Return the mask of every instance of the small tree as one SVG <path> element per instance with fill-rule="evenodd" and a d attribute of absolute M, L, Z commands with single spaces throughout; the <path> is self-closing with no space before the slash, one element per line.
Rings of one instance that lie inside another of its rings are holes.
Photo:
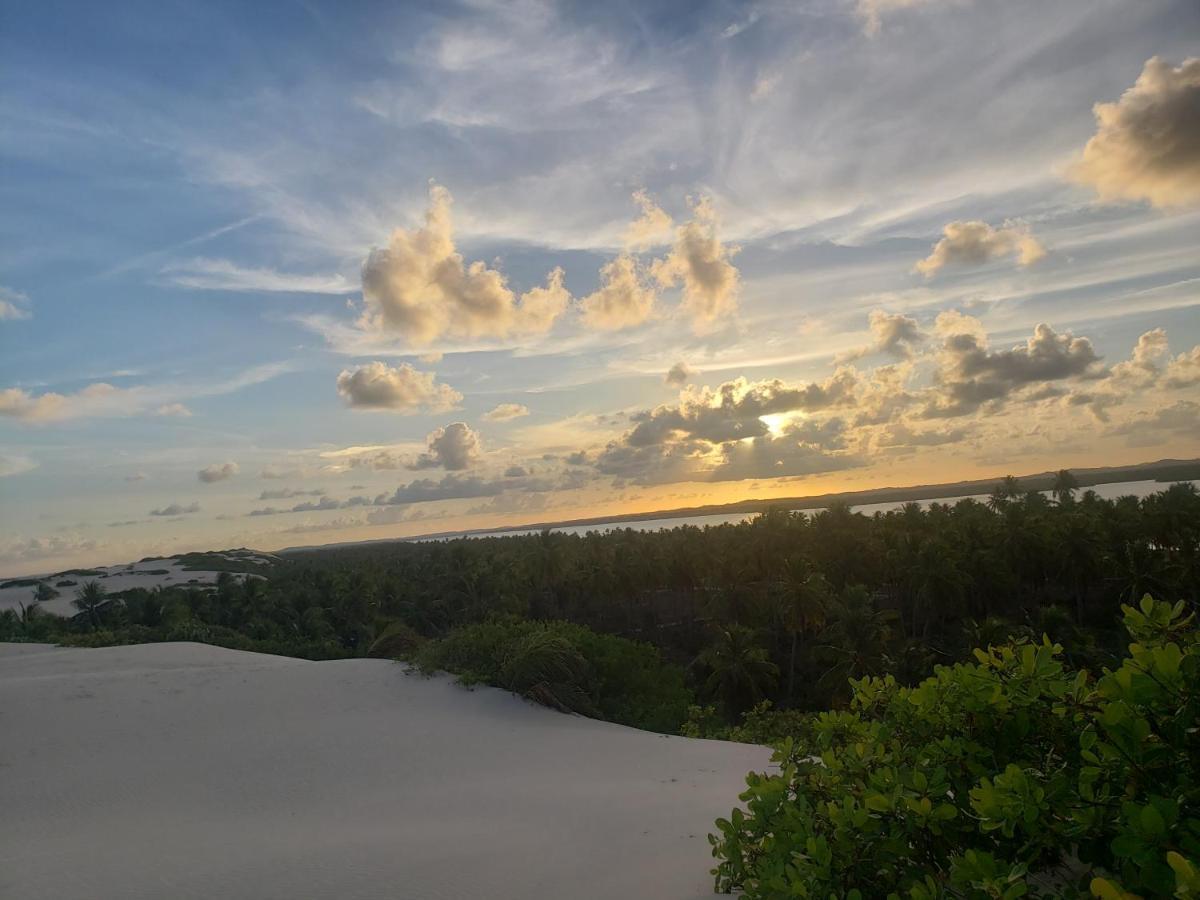
<path fill-rule="evenodd" d="M 76 593 L 76 597 L 72 602 L 74 607 L 86 617 L 93 631 L 99 629 L 100 619 L 100 614 L 109 601 L 106 590 L 97 580 L 88 580 Z"/>

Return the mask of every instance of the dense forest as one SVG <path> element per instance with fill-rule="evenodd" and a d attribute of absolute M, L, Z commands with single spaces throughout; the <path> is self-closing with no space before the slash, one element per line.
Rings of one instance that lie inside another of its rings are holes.
<path fill-rule="evenodd" d="M 1068 472 L 1062 474 L 1053 498 L 1020 490 L 1012 478 L 997 485 L 989 501 L 906 506 L 868 517 L 841 505 L 811 515 L 774 508 L 745 524 L 648 532 L 626 529 L 577 535 L 546 531 L 537 535 L 339 546 L 293 553 L 260 578 L 223 574 L 214 588 L 186 587 L 106 593 L 99 583 L 81 578 L 71 621 L 39 614 L 38 607 L 0 614 L 0 639 L 98 644 L 166 640 L 193 640 L 315 659 L 370 655 L 409 659 L 508 687 L 525 683 L 500 675 L 514 643 L 535 644 L 530 632 L 545 632 L 537 657 L 562 668 L 561 677 L 535 680 L 542 699 L 589 714 L 604 715 L 605 699 L 629 689 L 598 672 L 601 641 L 608 656 L 625 656 L 660 673 L 648 682 L 670 687 L 672 698 L 650 697 L 653 715 L 624 714 L 619 720 L 675 733 L 688 726 L 719 730 L 765 700 L 777 710 L 816 710 L 846 705 L 851 678 L 892 673 L 901 683 L 916 683 L 937 665 L 968 658 L 973 648 L 1047 634 L 1062 645 L 1068 663 L 1095 669 L 1114 662 L 1125 649 L 1119 606 L 1148 593 L 1194 606 L 1200 601 L 1200 497 L 1192 483 L 1180 483 L 1144 498 L 1105 500 L 1076 488 Z M 628 660 L 610 665 L 613 679 L 630 670 Z"/>
<path fill-rule="evenodd" d="M 1200 635 L 1193 616 L 1200 601 L 1200 493 L 1188 482 L 1142 498 L 1101 499 L 1061 472 L 1052 499 L 1004 480 L 985 503 L 910 505 L 868 517 L 841 505 L 813 514 L 773 509 L 744 524 L 650 532 L 624 530 L 340 546 L 290 553 L 255 575 L 221 574 L 215 585 L 114 592 L 80 572 L 70 620 L 39 611 L 57 589 L 44 581 L 30 606 L 0 614 L 0 640 L 50 641 L 83 646 L 186 640 L 309 658 L 384 657 L 509 689 L 551 707 L 657 731 L 773 744 L 777 770 L 749 776 L 742 803 L 712 836 L 717 889 L 758 897 L 962 898 L 1200 896 Z"/>

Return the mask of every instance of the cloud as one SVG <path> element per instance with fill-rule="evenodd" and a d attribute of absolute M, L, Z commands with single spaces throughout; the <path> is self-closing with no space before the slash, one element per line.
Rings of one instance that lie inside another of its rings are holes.
<path fill-rule="evenodd" d="M 850 362 L 875 353 L 887 354 L 900 359 L 910 359 L 916 348 L 925 341 L 925 336 L 915 319 L 898 313 L 890 314 L 880 309 L 870 311 L 868 319 L 873 341 L 869 344 L 838 356 L 836 362 L 841 363 Z"/>
<path fill-rule="evenodd" d="M 239 292 L 273 292 L 329 294 L 346 294 L 355 292 L 358 286 L 340 275 L 303 275 L 279 272 L 269 268 L 242 267 L 228 260 L 203 258 L 194 259 L 170 264 L 160 269 L 160 274 L 171 284 L 194 289 Z"/>
<path fill-rule="evenodd" d="M 931 4 L 938 0 L 853 0 L 856 14 L 862 22 L 864 33 L 871 36 L 877 35 L 881 30 L 883 16 L 892 12 Z"/>
<path fill-rule="evenodd" d="M 427 436 L 428 451 L 420 455 L 408 468 L 415 470 L 440 467 L 450 471 L 464 470 L 474 465 L 480 457 L 482 446 L 479 435 L 463 422 L 456 422 L 439 428 Z"/>
<path fill-rule="evenodd" d="M 181 403 L 169 403 L 160 406 L 154 410 L 154 415 L 165 417 L 180 417 L 182 418 L 191 417 L 193 414 L 187 406 Z"/>
<path fill-rule="evenodd" d="M 642 250 L 665 243 L 670 240 L 673 223 L 671 217 L 656 204 L 643 189 L 633 192 L 632 198 L 640 208 L 640 215 L 627 228 L 624 235 L 624 241 L 627 247 L 634 250 Z"/>
<path fill-rule="evenodd" d="M 1109 433 L 1117 435 L 1126 435 L 1136 438 L 1151 432 L 1194 434 L 1200 418 L 1200 403 L 1189 400 L 1181 400 L 1173 404 L 1148 412 L 1139 413 L 1128 421 L 1111 429 Z"/>
<path fill-rule="evenodd" d="M 495 422 L 507 421 L 530 415 L 530 410 L 525 405 L 514 403 L 503 403 L 498 405 L 489 411 L 483 414 L 482 418 L 486 421 Z"/>
<path fill-rule="evenodd" d="M 681 393 L 679 403 L 663 405 L 651 410 L 633 414 L 630 418 L 636 425 L 623 439 L 629 446 L 645 446 L 663 443 L 684 436 L 714 443 L 765 435 L 769 429 L 760 417 L 803 410 L 814 411 L 845 404 L 852 400 L 857 378 L 851 369 L 841 369 L 824 382 L 789 385 L 778 379 L 750 382 L 743 378 L 721 384 L 717 389 L 689 388 Z"/>
<path fill-rule="evenodd" d="M 152 509 L 148 514 L 157 517 L 174 517 L 182 515 L 196 513 L 200 511 L 200 506 L 198 502 L 193 502 L 185 506 L 178 503 L 172 503 L 167 506 L 157 509 Z"/>
<path fill-rule="evenodd" d="M 286 364 L 266 364 L 253 367 L 223 381 L 188 384 L 137 385 L 123 389 L 104 382 L 93 383 L 73 393 L 45 392 L 35 395 L 21 388 L 0 389 L 0 415 L 35 423 L 43 423 L 82 418 L 123 417 L 141 414 L 171 406 L 183 398 L 215 396 L 233 393 L 245 387 L 271 379 L 289 370 Z"/>
<path fill-rule="evenodd" d="M 412 345 L 425 346 L 441 337 L 504 337 L 516 333 L 545 333 L 566 308 L 569 301 L 560 268 L 549 273 L 546 286 L 527 292 L 518 303 L 503 274 L 478 260 L 467 265 L 455 247 L 450 209 L 452 200 L 447 189 L 435 184 L 430 187 L 429 202 L 423 226 L 414 230 L 396 229 L 385 248 L 373 248 L 363 265 L 362 280 L 365 308 L 358 324 L 365 330 L 397 333 Z"/>
<path fill-rule="evenodd" d="M 656 298 L 656 290 L 643 282 L 637 262 L 632 256 L 622 254 L 603 266 L 600 272 L 601 284 L 598 290 L 582 299 L 580 305 L 583 321 L 587 327 L 605 331 L 625 329 L 645 322 L 652 314 Z"/>
<path fill-rule="evenodd" d="M 37 468 L 38 463 L 28 456 L 0 454 L 0 477 L 8 477 L 21 474 Z"/>
<path fill-rule="evenodd" d="M 10 320 L 22 320 L 31 318 L 31 314 L 28 309 L 29 297 L 22 292 L 0 285 L 0 321 Z"/>
<path fill-rule="evenodd" d="M 104 544 L 95 540 L 73 535 L 54 535 L 54 536 L 34 538 L 20 538 L 0 545 L 0 560 L 8 562 L 29 561 L 66 556 L 76 555 L 102 548 Z"/>
<path fill-rule="evenodd" d="M 404 414 L 414 414 L 422 411 L 442 412 L 456 408 L 463 398 L 462 394 L 448 385 L 436 382 L 434 374 L 419 371 L 406 362 L 394 368 L 383 362 L 376 361 L 356 368 L 344 370 L 337 377 L 337 390 L 348 406 L 359 409 L 388 410 Z"/>
<path fill-rule="evenodd" d="M 448 474 L 436 481 L 429 479 L 419 479 L 400 487 L 391 495 L 385 495 L 376 499 L 377 505 L 395 505 L 428 502 L 442 500 L 490 497 L 500 494 L 509 486 L 505 480 L 490 480 L 475 476 L 465 476 L 453 474 Z"/>
<path fill-rule="evenodd" d="M 1179 207 L 1200 204 L 1200 83 L 1200 58 L 1191 57 L 1175 68 L 1156 56 L 1148 60 L 1133 87 L 1127 89 L 1118 101 L 1094 105 L 1097 130 L 1070 171 L 1074 179 L 1094 188 L 1102 200 L 1144 200 L 1158 207 Z"/>
<path fill-rule="evenodd" d="M 230 479 L 239 473 L 239 467 L 236 462 L 228 461 L 223 463 L 210 465 L 198 471 L 197 474 L 198 480 L 204 483 L 213 483 Z"/>
<path fill-rule="evenodd" d="M 687 383 L 690 378 L 697 374 L 685 361 L 678 361 L 668 371 L 664 377 L 664 383 L 670 386 L 681 387 Z"/>
<path fill-rule="evenodd" d="M 148 476 L 143 472 L 136 472 L 124 477 L 125 482 L 134 483 L 146 480 Z"/>
<path fill-rule="evenodd" d="M 1182 388 L 1200 385 L 1200 344 L 1188 352 L 1180 354 L 1169 362 L 1165 371 L 1164 385 L 1169 388 Z"/>
<path fill-rule="evenodd" d="M 1068 379 L 1097 378 L 1105 375 L 1093 346 L 1088 338 L 1056 333 L 1048 324 L 1037 324 L 1032 337 L 1024 343 L 1007 350 L 991 351 L 977 321 L 960 314 L 948 315 L 944 313 L 938 319 L 937 330 L 944 336 L 933 393 L 924 413 L 930 417 L 953 417 L 973 412 L 985 403 L 1001 404 L 1022 388 L 1036 385 L 1045 388 L 1052 382 Z"/>
<path fill-rule="evenodd" d="M 777 379 L 752 382 L 740 378 L 713 388 L 689 388 L 681 392 L 678 402 L 630 415 L 634 427 L 617 440 L 609 442 L 592 462 L 598 472 L 646 485 L 688 481 L 720 481 L 802 475 L 841 469 L 862 464 L 839 451 L 844 447 L 844 423 L 839 419 L 795 419 L 773 426 L 763 419 L 789 413 L 812 413 L 852 403 L 859 378 L 852 369 L 840 369 L 823 382 L 791 385 Z"/>
<path fill-rule="evenodd" d="M 1023 229 L 1016 227 L 994 228 L 983 221 L 954 221 L 943 227 L 943 237 L 935 244 L 929 256 L 917 263 L 913 270 L 929 278 L 948 265 L 977 266 L 1008 255 L 1015 255 L 1018 265 L 1029 266 L 1045 257 L 1045 250 L 1039 241 Z"/>
<path fill-rule="evenodd" d="M 661 286 L 670 287 L 681 281 L 683 285 L 683 298 L 681 309 L 690 316 L 696 329 L 704 330 L 720 319 L 736 311 L 739 286 L 739 271 L 729 260 L 738 250 L 722 244 L 717 237 L 717 222 L 715 212 L 709 199 L 701 199 L 692 205 L 693 219 L 677 229 L 675 243 L 667 257 L 653 263 L 651 271 Z"/>
<path fill-rule="evenodd" d="M 289 499 L 296 497 L 309 496 L 313 496 L 317 497 L 322 496 L 326 493 L 324 489 L 319 488 L 310 490 L 284 488 L 282 489 L 266 489 L 261 492 L 258 499 L 260 500 Z"/>

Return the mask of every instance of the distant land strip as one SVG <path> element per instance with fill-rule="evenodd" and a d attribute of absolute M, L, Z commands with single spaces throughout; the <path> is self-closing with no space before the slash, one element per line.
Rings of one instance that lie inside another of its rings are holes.
<path fill-rule="evenodd" d="M 858 506 L 878 503 L 949 499 L 989 493 L 1007 476 L 939 484 L 877 488 L 799 497 L 754 498 L 726 503 L 556 521 L 430 533 L 403 537 L 296 547 L 279 550 L 277 554 L 305 552 L 337 546 L 416 541 L 487 535 L 501 535 L 518 532 L 715 515 L 762 512 L 773 507 L 796 511 L 823 508 L 838 502 Z M 1081 489 L 1100 484 L 1154 480 L 1165 483 L 1200 479 L 1200 459 L 1181 460 L 1164 459 L 1130 466 L 1069 469 Z M 1057 472 L 1047 471 L 1017 477 L 1019 487 L 1026 491 L 1051 490 Z"/>

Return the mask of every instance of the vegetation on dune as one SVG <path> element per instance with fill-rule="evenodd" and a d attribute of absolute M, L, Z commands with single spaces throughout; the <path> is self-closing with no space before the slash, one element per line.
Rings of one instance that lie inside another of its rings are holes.
<path fill-rule="evenodd" d="M 107 592 L 94 580 L 77 587 L 73 619 L 47 615 L 36 603 L 0 614 L 0 640 L 52 641 L 87 646 L 179 639 L 314 659 L 370 656 L 397 659 L 508 689 L 550 707 L 652 730 L 775 745 L 781 772 L 751 776 L 744 810 L 722 822 L 715 844 L 718 886 L 759 897 L 881 897 L 1158 896 L 1197 896 L 1197 734 L 1197 638 L 1192 615 L 1200 601 L 1200 495 L 1187 483 L 1144 498 L 1101 499 L 1060 472 L 1051 499 L 1006 479 L 985 502 L 916 505 L 868 517 L 839 505 L 813 515 L 772 510 L 746 524 L 652 532 L 628 530 L 335 547 L 283 556 L 259 577 L 221 573 L 215 585 Z M 1145 593 L 1179 603 L 1138 606 Z"/>
<path fill-rule="evenodd" d="M 748 898 L 821 897 L 958 898 L 1200 896 L 1200 654 L 1200 632 L 1181 602 L 1173 606 L 1145 597 L 1137 608 L 1125 606 L 1125 624 L 1134 642 L 1120 665 L 1096 678 L 1065 666 L 1059 645 L 1021 641 L 975 651 L 975 662 L 943 666 L 914 688 L 901 687 L 891 675 L 857 680 L 849 710 L 826 712 L 804 722 L 776 753 L 777 774 L 750 774 L 743 802 L 710 838 L 719 864 L 714 871 L 718 891 L 740 890 Z"/>

